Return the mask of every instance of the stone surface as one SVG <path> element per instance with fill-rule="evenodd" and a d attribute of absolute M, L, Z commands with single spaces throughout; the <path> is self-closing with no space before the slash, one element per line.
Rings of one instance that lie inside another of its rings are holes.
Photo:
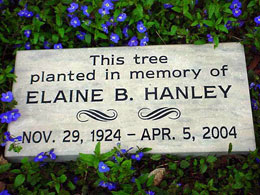
<path fill-rule="evenodd" d="M 233 152 L 244 153 L 255 149 L 255 141 L 250 100 L 245 58 L 243 46 L 238 43 L 222 43 L 215 50 L 212 44 L 198 45 L 174 45 L 160 46 L 97 48 L 50 50 L 19 51 L 16 58 L 15 73 L 18 77 L 13 86 L 14 97 L 18 102 L 17 108 L 20 110 L 21 116 L 17 121 L 9 124 L 8 129 L 14 136 L 23 135 L 23 150 L 18 154 L 6 150 L 5 155 L 10 160 L 18 160 L 26 156 L 33 157 L 42 151 L 46 152 L 53 148 L 60 161 L 75 159 L 79 153 L 92 153 L 98 140 L 101 141 L 102 152 L 108 151 L 120 142 L 123 148 L 129 148 L 133 146 L 146 147 L 153 147 L 152 153 L 196 154 L 221 154 L 227 152 L 229 143 L 233 144 Z"/>

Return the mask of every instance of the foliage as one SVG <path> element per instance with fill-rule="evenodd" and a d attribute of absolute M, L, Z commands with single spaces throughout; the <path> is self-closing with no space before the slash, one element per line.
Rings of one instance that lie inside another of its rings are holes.
<path fill-rule="evenodd" d="M 213 43 L 216 47 L 221 42 L 228 42 L 239 41 L 244 45 L 246 54 L 252 107 L 258 149 L 260 142 L 259 129 L 260 120 L 259 101 L 260 80 L 259 76 L 260 36 L 260 0 L 227 1 L 223 0 L 138 0 L 119 0 L 105 0 L 106 4 L 99 0 L 33 0 L 0 0 L 0 58 L 0 95 L 11 91 L 11 87 L 16 78 L 14 68 L 15 56 L 18 50 L 41 49 L 50 49 L 94 47 L 176 44 L 196 44 Z M 217 157 L 211 155 L 204 157 L 190 157 L 182 158 L 171 155 L 143 155 L 148 149 L 139 149 L 132 156 L 127 149 L 121 149 L 119 145 L 107 153 L 100 154 L 100 143 L 98 143 L 93 154 L 80 154 L 77 162 L 59 163 L 55 162 L 56 157 L 53 151 L 40 153 L 32 162 L 25 158 L 20 164 L 0 163 L 0 180 L 5 183 L 9 193 L 14 194 L 102 194 L 106 193 L 119 194 L 218 194 L 256 194 L 259 190 L 260 171 L 259 167 L 260 159 L 258 150 L 252 152 L 248 155 L 232 155 L 232 145 L 229 144 L 228 155 Z M 15 108 L 16 102 L 13 98 L 10 102 L 0 101 L 1 121 L 5 115 L 6 120 L 0 124 L 0 134 L 2 146 L 9 141 L 13 142 L 9 149 L 19 152 L 21 148 L 18 144 L 20 137 L 6 133 L 7 123 L 14 122 L 21 114 Z M 149 172 L 159 167 L 165 167 L 166 171 L 163 181 L 157 186 L 153 185 L 153 177 L 148 177 Z M 49 163 L 43 162 L 50 156 Z"/>

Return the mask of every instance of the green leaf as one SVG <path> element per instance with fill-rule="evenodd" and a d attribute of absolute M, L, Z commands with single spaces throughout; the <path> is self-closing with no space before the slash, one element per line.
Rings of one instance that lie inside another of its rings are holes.
<path fill-rule="evenodd" d="M 169 34 L 172 36 L 175 35 L 178 27 L 174 25 L 172 25 L 171 30 Z"/>
<path fill-rule="evenodd" d="M 79 160 L 84 162 L 87 163 L 88 166 L 94 166 L 93 161 L 94 163 L 95 156 L 91 154 L 86 154 L 80 153 L 79 156 Z"/>
<path fill-rule="evenodd" d="M 191 14 L 189 14 L 191 13 L 187 11 L 187 12 L 182 13 L 185 15 L 183 16 L 185 16 L 191 20 L 193 20 L 193 18 Z"/>
<path fill-rule="evenodd" d="M 210 20 L 211 19 L 214 13 L 215 9 L 215 4 L 213 3 L 211 3 L 209 7 L 209 13 L 208 11 L 209 15 Z"/>
<path fill-rule="evenodd" d="M 182 160 L 180 164 L 180 167 L 183 169 L 185 169 L 189 167 L 190 165 L 191 164 L 187 161 L 185 160 Z"/>
<path fill-rule="evenodd" d="M 138 177 L 138 181 L 139 179 L 140 184 L 144 184 L 146 182 L 148 175 L 148 173 L 144 174 Z"/>
<path fill-rule="evenodd" d="M 64 183 L 67 179 L 66 174 L 65 176 L 64 174 L 60 176 L 59 179 L 60 183 Z"/>
<path fill-rule="evenodd" d="M 207 157 L 207 162 L 209 163 L 213 163 L 218 159 L 214 156 L 211 156 L 211 155 Z"/>
<path fill-rule="evenodd" d="M 232 151 L 232 143 L 229 143 L 228 152 L 229 155 Z"/>
<path fill-rule="evenodd" d="M 219 38 L 216 34 L 214 37 L 214 45 L 215 43 L 214 48 L 218 47 L 219 43 Z"/>
<path fill-rule="evenodd" d="M 228 29 L 223 25 L 219 25 L 218 28 L 222 31 L 228 33 Z"/>
<path fill-rule="evenodd" d="M 197 20 L 195 21 L 191 24 L 191 26 L 195 26 L 199 24 L 199 22 Z"/>
<path fill-rule="evenodd" d="M 9 43 L 9 40 L 5 38 L 3 34 L 1 32 L 0 35 L 0 39 L 1 39 L 3 43 Z"/>
<path fill-rule="evenodd" d="M 155 175 L 151 175 L 153 176 L 148 177 L 148 179 L 146 183 L 146 186 L 149 187 L 154 183 L 154 179 Z"/>
<path fill-rule="evenodd" d="M 182 12 L 181 8 L 177 7 L 173 7 L 172 10 L 174 10 L 176 12 L 181 13 Z"/>
<path fill-rule="evenodd" d="M 141 190 L 142 188 L 139 180 L 137 179 L 135 179 L 135 182 L 137 186 L 138 190 Z"/>
<path fill-rule="evenodd" d="M 148 152 L 152 150 L 152 148 L 142 148 L 142 150 L 141 151 L 145 153 L 146 152 Z"/>
<path fill-rule="evenodd" d="M 254 35 L 252 34 L 245 34 L 246 36 L 250 38 L 254 38 Z"/>
<path fill-rule="evenodd" d="M 59 40 L 59 36 L 57 34 L 53 34 L 52 37 L 52 41 L 56 44 L 57 44 Z"/>
<path fill-rule="evenodd" d="M 121 165 L 121 167 L 126 169 L 129 170 L 130 170 L 132 165 L 132 161 L 130 160 L 125 160 Z"/>
<path fill-rule="evenodd" d="M 115 9 L 114 15 L 113 15 L 115 19 L 118 17 L 121 12 L 118 8 L 116 11 Z"/>
<path fill-rule="evenodd" d="M 244 187 L 243 183 L 239 182 L 236 182 L 233 186 L 232 184 L 232 188 L 235 189 L 240 189 Z"/>
<path fill-rule="evenodd" d="M 58 27 L 62 26 L 62 22 L 61 17 L 59 14 L 56 14 L 56 23 Z"/>
<path fill-rule="evenodd" d="M 72 3 L 72 0 L 62 0 L 60 1 L 64 4 L 68 4 Z"/>
<path fill-rule="evenodd" d="M 208 20 L 203 20 L 203 23 L 211 27 L 215 24 L 211 21 L 209 20 Z"/>
<path fill-rule="evenodd" d="M 85 36 L 85 41 L 87 44 L 91 44 L 91 34 L 87 33 Z"/>
<path fill-rule="evenodd" d="M 63 37 L 64 39 L 64 35 L 65 31 L 64 28 L 60 28 L 59 27 L 58 32 L 62 39 Z"/>
<path fill-rule="evenodd" d="M 101 144 L 102 143 L 98 142 L 95 147 L 95 148 L 94 152 L 97 157 L 99 157 L 101 152 Z"/>
<path fill-rule="evenodd" d="M 16 188 L 24 183 L 25 179 L 25 176 L 22 174 L 20 174 L 16 176 L 14 183 L 14 187 Z"/>
<path fill-rule="evenodd" d="M 202 164 L 200 167 L 200 171 L 202 174 L 206 172 L 207 170 L 207 165 L 206 164 Z"/>
<path fill-rule="evenodd" d="M 67 185 L 69 189 L 73 191 L 74 189 L 75 191 L 76 187 L 70 180 Z"/>
<path fill-rule="evenodd" d="M 136 21 L 141 20 L 143 17 L 143 8 L 141 4 L 137 4 L 136 8 L 133 10 L 133 14 Z"/>
<path fill-rule="evenodd" d="M 98 31 L 96 31 L 95 38 L 96 41 L 98 38 L 104 39 L 108 39 L 107 35 Z"/>
<path fill-rule="evenodd" d="M 33 41 L 33 44 L 37 44 L 38 42 L 39 37 L 39 33 L 37 32 L 32 34 L 34 35 Z"/>
<path fill-rule="evenodd" d="M 193 43 L 196 45 L 201 45 L 206 43 L 206 41 L 202 39 L 198 40 L 197 40 Z"/>
<path fill-rule="evenodd" d="M 60 185 L 61 184 L 57 183 L 55 185 L 56 192 L 59 193 L 60 191 Z"/>
<path fill-rule="evenodd" d="M 0 174 L 4 173 L 5 172 L 10 169 L 10 168 L 12 164 L 11 163 L 7 163 L 7 164 L 0 165 Z M 20 171 L 19 168 L 18 170 Z"/>
<path fill-rule="evenodd" d="M 256 1 L 250 1 L 248 5 L 247 4 L 247 8 L 249 8 L 255 6 Z"/>
<path fill-rule="evenodd" d="M 172 170 L 176 170 L 177 168 L 177 164 L 175 163 L 170 162 L 169 165 L 169 169 Z"/>
<path fill-rule="evenodd" d="M 13 68 L 11 65 L 8 65 L 6 69 L 4 71 L 6 74 L 11 72 Z"/>
<path fill-rule="evenodd" d="M 114 149 L 101 155 L 100 160 L 102 161 L 106 160 L 115 154 L 116 150 Z"/>
<path fill-rule="evenodd" d="M 10 171 L 11 173 L 20 174 L 21 172 L 21 170 L 19 169 L 14 169 Z"/>
<path fill-rule="evenodd" d="M 161 159 L 161 155 L 159 154 L 153 154 L 150 158 L 153 160 L 157 161 Z"/>

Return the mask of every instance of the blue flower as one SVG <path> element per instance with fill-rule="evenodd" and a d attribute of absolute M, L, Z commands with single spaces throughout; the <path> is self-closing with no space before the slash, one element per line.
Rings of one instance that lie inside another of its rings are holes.
<path fill-rule="evenodd" d="M 16 136 L 18 137 L 11 138 L 10 141 L 13 142 L 18 142 L 22 141 L 22 136 Z"/>
<path fill-rule="evenodd" d="M 36 19 L 41 20 L 40 16 L 41 15 L 37 14 L 35 15 Z"/>
<path fill-rule="evenodd" d="M 51 48 L 51 44 L 47 41 L 45 41 L 44 44 L 44 48 L 46 49 L 50 49 Z"/>
<path fill-rule="evenodd" d="M 33 12 L 26 10 L 25 9 L 24 16 L 28 18 L 29 18 L 33 16 L 34 15 Z"/>
<path fill-rule="evenodd" d="M 8 111 L 9 116 L 10 114 L 11 121 L 15 121 L 22 115 L 20 114 L 18 109 L 12 109 L 14 110 Z"/>
<path fill-rule="evenodd" d="M 256 157 L 256 159 L 255 159 L 258 164 L 260 163 L 260 159 Z"/>
<path fill-rule="evenodd" d="M 109 14 L 109 10 L 107 9 L 100 8 L 98 11 L 101 16 L 103 16 Z"/>
<path fill-rule="evenodd" d="M 73 18 L 77 16 L 74 14 L 68 14 L 66 15 L 70 18 Z"/>
<path fill-rule="evenodd" d="M 232 11 L 234 17 L 239 17 L 241 15 L 242 11 L 238 8 L 234 9 Z"/>
<path fill-rule="evenodd" d="M 238 1 L 240 0 L 233 0 L 233 1 L 230 6 L 230 9 L 234 10 L 233 9 L 241 8 L 242 6 L 241 2 Z"/>
<path fill-rule="evenodd" d="M 106 22 L 107 27 L 108 26 L 112 26 L 110 25 L 116 26 L 116 22 L 115 24 L 114 19 L 112 16 L 109 20 L 109 21 Z"/>
<path fill-rule="evenodd" d="M 229 30 L 233 28 L 232 25 L 232 21 L 227 21 L 227 22 L 224 26 Z"/>
<path fill-rule="evenodd" d="M 76 3 L 72 3 L 71 2 L 70 7 L 67 8 L 67 11 L 71 13 L 78 9 L 78 4 Z"/>
<path fill-rule="evenodd" d="M 256 17 L 255 16 L 254 20 L 256 24 L 260 24 L 260 15 Z"/>
<path fill-rule="evenodd" d="M 110 40 L 114 42 L 114 43 L 118 43 L 119 39 L 119 36 L 117 34 L 113 33 L 111 33 L 110 38 Z"/>
<path fill-rule="evenodd" d="M 99 172 L 108 172 L 110 169 L 105 163 L 101 161 L 100 163 L 99 161 Z"/>
<path fill-rule="evenodd" d="M 99 185 L 97 185 L 105 188 L 108 186 L 108 183 L 103 181 L 100 181 Z"/>
<path fill-rule="evenodd" d="M 0 115 L 1 123 L 8 123 L 12 122 L 10 114 L 10 112 L 7 112 L 3 113 Z"/>
<path fill-rule="evenodd" d="M 111 190 L 109 191 L 116 189 L 116 184 L 112 182 L 108 182 L 107 185 L 108 190 Z"/>
<path fill-rule="evenodd" d="M 111 0 L 105 0 L 102 5 L 102 8 L 108 10 L 112 10 L 113 8 L 113 2 L 112 4 Z"/>
<path fill-rule="evenodd" d="M 49 155 L 52 160 L 55 160 L 56 158 L 56 153 L 55 155 L 53 148 L 51 151 L 50 149 Z"/>
<path fill-rule="evenodd" d="M 139 153 L 131 155 L 131 158 L 136 160 L 139 161 L 141 160 L 143 156 L 143 152 L 139 152 Z"/>
<path fill-rule="evenodd" d="M 10 132 L 5 132 L 4 134 L 4 138 L 3 143 L 0 143 L 2 144 L 0 145 L 4 147 L 8 141 L 10 141 L 12 139 L 10 135 Z"/>
<path fill-rule="evenodd" d="M 54 44 L 54 49 L 62 49 L 63 47 L 61 43 L 56 43 L 58 44 Z"/>
<path fill-rule="evenodd" d="M 132 177 L 130 181 L 133 183 L 135 183 L 136 178 L 134 177 Z"/>
<path fill-rule="evenodd" d="M 88 6 L 82 6 L 81 9 L 83 12 L 83 14 L 87 16 L 88 17 L 89 17 L 88 8 Z"/>
<path fill-rule="evenodd" d="M 207 33 L 208 42 L 213 42 L 214 39 L 213 39 L 212 35 L 208 34 Z"/>
<path fill-rule="evenodd" d="M 76 175 L 73 179 L 73 183 L 76 184 L 78 184 L 76 183 L 80 180 L 79 179 Z"/>
<path fill-rule="evenodd" d="M 39 153 L 34 159 L 34 162 L 41 162 L 45 159 L 47 158 L 47 157 L 44 152 Z"/>
<path fill-rule="evenodd" d="M 136 36 L 133 36 L 128 43 L 129 46 L 137 46 L 138 44 L 138 40 Z"/>
<path fill-rule="evenodd" d="M 8 192 L 8 190 L 4 190 L 0 192 L 0 195 L 10 195 Z"/>
<path fill-rule="evenodd" d="M 79 17 L 76 17 L 72 18 L 72 20 L 70 22 L 71 25 L 75 28 L 81 25 L 81 23 L 79 19 L 77 18 Z"/>
<path fill-rule="evenodd" d="M 181 187 L 182 184 L 181 183 L 177 183 L 177 186 L 180 187 Z"/>
<path fill-rule="evenodd" d="M 164 4 L 164 8 L 167 9 L 169 9 L 173 7 L 173 5 L 169 4 Z"/>
<path fill-rule="evenodd" d="M 31 48 L 30 42 L 28 42 L 25 44 L 25 48 L 26 50 L 30 50 Z"/>
<path fill-rule="evenodd" d="M 147 193 L 145 194 L 151 195 L 155 195 L 155 192 L 154 192 L 150 190 L 145 192 Z"/>
<path fill-rule="evenodd" d="M 125 20 L 127 17 L 128 16 L 124 13 L 122 13 L 117 17 L 117 21 L 121 22 L 125 21 Z"/>
<path fill-rule="evenodd" d="M 1 101 L 4 102 L 11 102 L 13 99 L 13 95 L 11 91 L 9 91 L 5 93 L 2 93 Z"/>
<path fill-rule="evenodd" d="M 245 21 L 240 20 L 236 22 L 240 23 L 239 24 L 239 28 L 243 26 L 245 22 Z"/>
<path fill-rule="evenodd" d="M 258 110 L 258 107 L 257 102 L 254 98 L 253 100 L 252 98 L 251 103 L 253 110 Z"/>
<path fill-rule="evenodd" d="M 122 31 L 125 37 L 128 38 L 129 34 L 128 36 L 128 26 L 126 26 L 122 29 L 124 30 Z"/>
<path fill-rule="evenodd" d="M 251 89 L 255 87 L 256 86 L 254 82 L 250 83 L 250 87 L 249 85 L 250 89 Z"/>
<path fill-rule="evenodd" d="M 24 17 L 25 14 L 25 10 L 27 9 L 22 9 L 24 10 L 20 10 L 18 13 L 18 14 L 20 17 Z"/>
<path fill-rule="evenodd" d="M 147 30 L 143 23 L 144 22 L 139 21 L 137 24 L 137 30 L 141 33 L 143 33 Z"/>
<path fill-rule="evenodd" d="M 103 30 L 107 35 L 108 33 L 108 29 L 106 24 L 102 24 L 101 27 L 102 25 Z"/>
<path fill-rule="evenodd" d="M 84 40 L 85 38 L 86 33 L 85 32 L 79 31 L 79 34 L 76 35 L 79 40 Z"/>
<path fill-rule="evenodd" d="M 144 46 L 148 44 L 147 43 L 149 40 L 149 38 L 147 34 L 146 34 L 143 39 L 140 40 L 140 46 Z"/>
<path fill-rule="evenodd" d="M 24 34 L 27 38 L 29 38 L 31 34 L 31 30 L 26 30 L 25 29 Z"/>
<path fill-rule="evenodd" d="M 3 4 L 4 3 L 3 0 L 0 0 L 0 4 Z"/>

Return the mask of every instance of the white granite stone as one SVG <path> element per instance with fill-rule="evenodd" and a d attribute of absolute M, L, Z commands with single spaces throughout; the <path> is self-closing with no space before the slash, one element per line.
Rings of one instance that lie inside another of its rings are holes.
<path fill-rule="evenodd" d="M 244 50 L 240 43 L 222 43 L 215 50 L 212 44 L 198 45 L 179 45 L 132 47 L 88 48 L 80 49 L 45 50 L 19 51 L 16 57 L 15 73 L 18 77 L 17 82 L 13 84 L 14 97 L 18 102 L 17 108 L 20 110 L 21 116 L 17 121 L 9 124 L 8 129 L 14 136 L 23 135 L 22 145 L 23 149 L 19 154 L 7 151 L 8 145 L 4 154 L 10 160 L 16 161 L 24 157 L 32 158 L 42 151 L 48 151 L 53 148 L 58 157 L 59 161 L 75 159 L 79 153 L 92 153 L 98 140 L 101 140 L 102 152 L 110 151 L 119 141 L 125 149 L 135 146 L 152 148 L 151 153 L 170 153 L 182 155 L 192 154 L 198 155 L 227 153 L 229 143 L 233 144 L 233 152 L 244 153 L 256 149 Z M 109 64 L 105 58 L 101 66 L 101 57 L 90 57 L 97 55 L 109 58 Z M 134 60 L 135 55 L 140 57 L 147 56 L 142 64 L 142 59 Z M 110 79 L 112 71 L 115 79 Z M 127 89 L 127 96 L 122 95 Z"/>

